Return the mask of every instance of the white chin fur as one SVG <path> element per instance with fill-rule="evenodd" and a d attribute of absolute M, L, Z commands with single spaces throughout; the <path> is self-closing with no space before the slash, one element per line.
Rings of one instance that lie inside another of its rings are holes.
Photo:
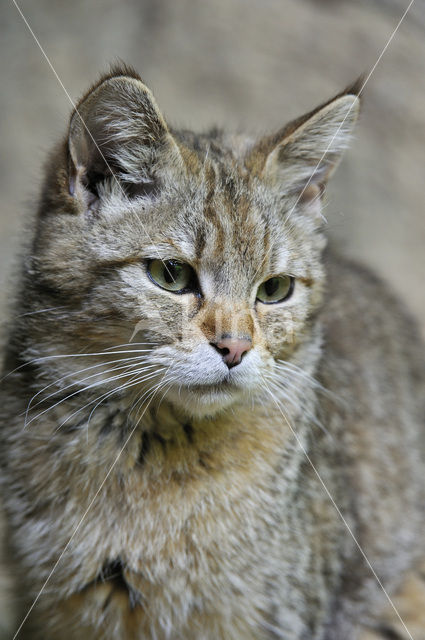
<path fill-rule="evenodd" d="M 212 388 L 211 390 L 204 388 L 200 390 L 195 387 L 190 388 L 186 387 L 172 387 L 166 394 L 167 400 L 191 417 L 200 418 L 212 416 L 226 409 L 237 401 L 243 395 L 243 391 L 235 388 L 223 389 Z"/>

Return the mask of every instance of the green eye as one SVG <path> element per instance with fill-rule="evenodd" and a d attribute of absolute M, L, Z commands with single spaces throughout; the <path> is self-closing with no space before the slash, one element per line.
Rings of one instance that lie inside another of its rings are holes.
<path fill-rule="evenodd" d="M 148 274 L 155 284 L 167 290 L 177 293 L 180 293 L 197 288 L 193 286 L 196 281 L 196 277 L 192 268 L 187 264 L 174 260 L 166 260 L 154 259 L 149 261 L 147 268 Z"/>
<path fill-rule="evenodd" d="M 258 289 L 256 299 L 265 304 L 271 304 L 281 302 L 289 298 L 292 294 L 294 287 L 294 278 L 291 276 L 286 275 L 280 276 L 273 277 L 261 284 Z"/>

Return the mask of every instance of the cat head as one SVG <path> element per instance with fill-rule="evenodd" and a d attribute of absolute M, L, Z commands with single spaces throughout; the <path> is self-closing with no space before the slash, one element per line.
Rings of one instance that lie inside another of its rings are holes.
<path fill-rule="evenodd" d="M 49 344 L 59 341 L 60 349 L 101 351 L 122 344 L 143 345 L 146 361 L 160 373 L 159 395 L 192 415 L 212 414 L 259 390 L 280 359 L 303 366 L 304 354 L 317 352 L 316 312 L 322 302 L 324 278 L 321 255 L 325 243 L 321 210 L 323 189 L 348 144 L 359 111 L 358 84 L 270 136 L 258 140 L 214 131 L 204 136 L 170 129 L 158 108 L 153 95 L 134 71 L 122 67 L 103 77 L 79 102 L 71 118 L 67 140 L 51 164 L 41 206 L 34 248 L 33 279 L 49 299 L 42 303 L 64 307 L 61 326 L 46 324 Z M 158 379 L 140 385 L 158 385 Z"/>

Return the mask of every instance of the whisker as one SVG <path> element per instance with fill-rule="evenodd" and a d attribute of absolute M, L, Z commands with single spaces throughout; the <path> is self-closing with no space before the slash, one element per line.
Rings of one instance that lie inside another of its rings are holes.
<path fill-rule="evenodd" d="M 123 374 L 119 374 L 119 376 L 113 376 L 113 377 L 101 380 L 91 385 L 89 385 L 70 394 L 64 398 L 63 398 L 46 409 L 35 416 L 28 422 L 24 423 L 24 429 L 26 428 L 35 420 L 61 404 L 62 403 L 70 399 L 76 395 L 87 391 L 100 385 L 109 383 L 126 376 L 127 372 Z M 152 367 L 156 365 L 146 365 Z"/>
<path fill-rule="evenodd" d="M 101 399 L 105 399 L 110 395 L 134 386 L 157 375 L 160 371 L 158 370 L 153 373 L 149 374 L 146 378 L 142 377 L 136 382 L 131 383 L 126 383 L 118 387 L 111 391 L 106 392 L 106 393 L 96 397 L 96 398 L 77 410 L 75 411 L 62 422 L 57 429 L 57 430 L 61 428 L 66 422 L 79 413 L 94 403 Z"/>
<path fill-rule="evenodd" d="M 143 401 L 143 395 L 133 406 L 133 410 L 136 409 L 137 405 L 139 404 L 141 405 Z M 160 384 L 164 383 L 167 374 L 170 368 L 170 365 L 167 369 L 167 370 L 162 379 L 163 380 L 160 380 L 158 384 Z"/>
<path fill-rule="evenodd" d="M 34 408 L 51 397 L 62 391 L 62 392 L 71 387 L 92 377 L 110 372 L 127 366 L 130 367 L 135 366 L 142 363 L 142 356 L 133 356 L 135 357 L 117 359 L 99 363 L 95 365 L 92 365 L 76 372 L 71 372 L 49 384 L 35 394 L 31 399 L 26 410 L 25 414 L 27 417 L 30 407 Z M 137 362 L 130 363 L 121 367 L 117 367 L 96 373 L 73 382 L 66 386 L 50 394 L 45 398 L 38 402 L 34 405 L 32 404 L 33 400 L 49 388 L 58 384 L 70 376 L 77 376 L 86 371 L 116 363 L 123 362 L 127 362 L 130 360 L 136 360 Z"/>
<path fill-rule="evenodd" d="M 163 380 L 160 382 L 164 383 L 164 391 L 158 404 L 157 410 L 157 412 L 166 395 L 168 391 L 172 386 L 174 384 L 174 380 L 172 378 L 168 380 L 168 385 L 166 380 L 167 376 L 165 373 Z"/>
<path fill-rule="evenodd" d="M 151 346 L 155 346 L 159 344 L 159 342 L 150 341 L 148 342 L 135 342 L 125 343 L 117 345 L 114 345 L 110 347 L 105 348 L 104 352 L 108 352 L 113 349 L 134 346 L 147 346 L 145 345 Z"/>
<path fill-rule="evenodd" d="M 24 313 L 14 317 L 17 319 L 23 317 L 30 316 L 55 310 L 67 308 L 63 304 L 62 306 L 52 307 L 44 309 Z"/>
<path fill-rule="evenodd" d="M 298 366 L 293 363 L 287 361 L 275 360 L 277 368 L 288 372 L 289 368 L 293 374 L 302 377 L 322 393 L 326 395 L 335 401 L 339 401 L 340 400 L 336 394 L 325 387 L 317 380 Z"/>
<path fill-rule="evenodd" d="M 160 389 L 163 383 L 163 380 L 160 380 L 156 385 L 144 393 L 138 401 L 139 402 L 136 403 L 141 405 L 145 397 L 149 396 L 149 392 L 153 396 L 150 398 L 149 405 L 153 399 L 153 397 Z M 138 417 L 137 416 L 135 425 L 138 426 L 140 423 L 145 413 L 145 411 L 144 410 L 140 417 Z M 141 411 L 141 406 L 140 409 Z"/>
<path fill-rule="evenodd" d="M 42 356 L 28 361 L 20 365 L 8 373 L 0 379 L 0 384 L 7 378 L 14 373 L 20 370 L 26 366 L 50 360 L 64 358 L 94 357 L 103 356 L 105 355 L 105 351 L 100 352 L 79 353 L 75 354 L 56 354 L 49 356 Z M 127 354 L 144 353 L 146 350 L 128 350 L 126 351 L 119 351 L 113 352 L 116 354 Z"/>
<path fill-rule="evenodd" d="M 95 400 L 100 400 L 92 410 L 87 421 L 90 422 L 92 416 L 95 411 L 100 404 L 109 397 L 122 390 L 125 390 L 146 381 L 151 379 L 156 376 L 160 372 L 156 371 L 151 373 L 146 376 L 137 378 L 135 382 L 134 379 L 137 376 L 133 376 L 129 382 L 119 386 L 113 390 L 106 393 L 104 397 L 100 396 Z M 65 422 L 62 422 L 59 428 L 68 421 L 68 417 Z M 85 408 L 93 403 L 90 403 L 83 408 Z"/>
<path fill-rule="evenodd" d="M 288 393 L 286 393 L 285 385 L 295 389 L 296 387 L 286 380 L 284 381 L 278 378 L 273 378 L 266 374 L 263 375 L 263 380 L 267 380 L 272 387 L 281 395 L 293 406 L 298 409 L 301 404 L 303 408 L 303 413 L 318 427 L 328 436 L 330 436 L 330 434 L 319 419 L 307 408 L 303 402 L 304 398 L 302 397 L 297 401 Z M 283 387 L 280 385 L 284 385 Z"/>
<path fill-rule="evenodd" d="M 322 387 L 322 385 L 312 376 L 300 367 L 291 362 L 287 361 L 276 360 L 276 366 L 281 369 L 288 370 L 290 369 L 310 382 L 316 386 Z"/>

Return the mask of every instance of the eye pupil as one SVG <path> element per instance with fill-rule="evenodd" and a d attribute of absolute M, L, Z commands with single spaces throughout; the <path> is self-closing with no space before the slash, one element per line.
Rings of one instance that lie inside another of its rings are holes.
<path fill-rule="evenodd" d="M 265 282 L 265 289 L 266 293 L 268 296 L 272 296 L 278 289 L 279 285 L 279 280 L 276 278 L 272 278 Z"/>
<path fill-rule="evenodd" d="M 169 261 L 164 263 L 164 278 L 167 284 L 172 284 L 176 281 L 181 270 L 181 266 L 176 264 Z"/>
<path fill-rule="evenodd" d="M 257 292 L 257 300 L 265 304 L 272 304 L 282 302 L 290 297 L 292 294 L 294 286 L 294 280 L 293 276 L 284 275 L 280 276 L 275 276 L 267 280 L 260 285 Z"/>
<path fill-rule="evenodd" d="M 188 264 L 174 260 L 169 260 L 153 259 L 148 261 L 147 266 L 147 271 L 148 275 L 153 282 L 159 286 L 169 291 L 176 293 L 183 293 L 188 291 L 199 292 L 199 285 L 194 271 Z"/>

